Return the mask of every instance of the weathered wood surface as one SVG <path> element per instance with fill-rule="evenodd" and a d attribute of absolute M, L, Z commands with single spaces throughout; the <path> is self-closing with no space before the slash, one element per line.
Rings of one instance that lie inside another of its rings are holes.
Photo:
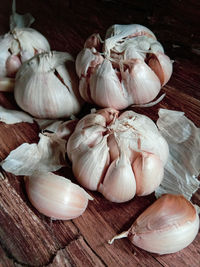
<path fill-rule="evenodd" d="M 113 245 L 108 245 L 107 241 L 115 234 L 127 229 L 138 215 L 155 200 L 154 194 L 143 198 L 137 197 L 127 203 L 121 204 L 111 203 L 103 198 L 99 193 L 91 193 L 95 200 L 89 204 L 85 213 L 80 217 L 71 221 L 52 221 L 35 210 L 28 201 L 25 191 L 23 177 L 18 177 L 2 171 L 4 178 L 0 178 L 0 266 L 99 266 L 199 266 L 200 258 L 200 233 L 190 246 L 175 254 L 161 256 L 146 252 L 133 246 L 127 239 L 117 240 Z M 21 0 L 16 2 L 18 13 L 30 12 L 36 19 L 33 27 L 45 35 L 51 44 L 52 49 L 60 51 L 67 51 L 76 56 L 88 36 L 94 32 L 99 32 L 103 35 L 108 26 L 117 23 L 139 23 L 145 25 L 155 32 L 158 38 L 164 46 L 167 54 L 174 60 L 174 70 L 172 78 L 162 91 L 168 93 L 163 101 L 154 107 L 146 109 L 138 108 L 137 111 L 148 115 L 153 119 L 157 119 L 157 112 L 159 107 L 183 111 L 200 128 L 200 33 L 199 28 L 200 2 L 192 0 L 186 1 L 138 1 L 125 0 L 107 1 L 66 1 L 62 0 L 54 1 L 29 1 Z M 0 160 L 4 159 L 11 151 L 24 142 L 34 143 L 38 141 L 38 126 L 34 124 L 23 123 L 12 125 L 0 124 Z M 0 35 L 8 31 L 8 19 L 11 8 L 11 1 L 2 1 L 0 12 Z M 0 93 L 0 105 L 9 108 L 17 108 L 12 95 Z M 62 169 L 59 173 L 73 179 L 70 169 Z M 193 198 L 193 202 L 200 205 L 200 192 L 198 191 Z M 80 116 L 89 110 L 89 106 L 85 106 Z"/>

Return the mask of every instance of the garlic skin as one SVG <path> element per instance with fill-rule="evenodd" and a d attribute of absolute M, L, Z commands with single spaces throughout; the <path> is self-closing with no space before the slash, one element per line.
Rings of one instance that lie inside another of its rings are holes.
<path fill-rule="evenodd" d="M 111 244 L 115 239 L 119 239 L 124 237 L 128 237 L 132 243 L 136 246 L 141 248 L 147 251 L 160 254 L 165 254 L 174 253 L 179 251 L 188 246 L 195 238 L 198 233 L 199 227 L 199 218 L 196 207 L 181 195 L 166 194 L 157 200 L 138 217 L 129 230 L 122 233 L 114 237 L 109 243 Z"/>
<path fill-rule="evenodd" d="M 138 195 L 146 195 L 151 193 L 158 187 L 162 180 L 163 176 L 164 165 L 166 164 L 169 152 L 167 143 L 161 135 L 153 121 L 147 117 L 136 113 L 132 111 L 126 111 L 121 114 L 116 110 L 112 108 L 106 108 L 87 115 L 78 122 L 74 131 L 69 138 L 67 145 L 67 153 L 69 158 L 72 162 L 73 173 L 80 184 L 90 190 L 96 190 L 102 193 L 106 199 L 115 202 L 123 202 L 128 201 L 134 197 L 135 193 Z"/>
<path fill-rule="evenodd" d="M 76 70 L 80 80 L 79 89 L 81 95 L 84 100 L 88 102 L 97 104 L 101 107 L 111 107 L 118 110 L 124 109 L 133 104 L 144 104 L 153 100 L 158 94 L 162 86 L 166 84 L 170 78 L 172 73 L 172 61 L 164 54 L 164 50 L 162 46 L 157 40 L 152 31 L 145 27 L 137 24 L 121 25 L 112 25 L 107 31 L 104 43 L 98 34 L 92 34 L 86 41 L 83 49 L 78 55 L 76 61 Z"/>
<path fill-rule="evenodd" d="M 79 186 L 71 182 L 70 180 L 52 173 L 48 172 L 49 173 L 37 173 L 31 176 L 25 178 L 26 189 L 28 197 L 33 206 L 40 212 L 45 215 L 53 219 L 68 220 L 73 219 L 83 214 L 83 213 L 87 207 L 89 198 L 91 201 L 92 199 L 89 194 L 85 193 L 87 192 Z"/>
<path fill-rule="evenodd" d="M 40 118 L 45 118 L 54 119 L 64 117 L 68 117 L 79 112 L 82 104 L 78 90 L 78 81 L 75 73 L 73 59 L 69 53 L 52 51 L 54 52 L 45 52 L 37 55 L 24 63 L 20 68 L 17 74 L 14 92 L 15 100 L 20 107 L 35 117 Z"/>

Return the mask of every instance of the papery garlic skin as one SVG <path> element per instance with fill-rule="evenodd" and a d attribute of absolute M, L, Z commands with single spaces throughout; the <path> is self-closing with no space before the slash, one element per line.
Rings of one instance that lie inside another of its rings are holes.
<path fill-rule="evenodd" d="M 134 24 L 128 25 L 112 25 L 107 31 L 104 43 L 98 34 L 91 35 L 86 41 L 83 49 L 78 55 L 76 61 L 76 70 L 80 80 L 79 89 L 81 95 L 85 101 L 91 102 L 103 107 L 110 107 L 121 110 L 133 104 L 144 104 L 153 100 L 158 94 L 162 86 L 166 84 L 170 78 L 172 73 L 172 62 L 167 55 L 164 54 L 164 50 L 162 46 L 157 40 L 152 31 L 142 25 Z"/>
<path fill-rule="evenodd" d="M 124 202 L 133 198 L 135 194 L 140 195 L 146 195 L 151 193 L 158 187 L 162 180 L 164 171 L 164 165 L 166 164 L 169 152 L 167 143 L 161 135 L 152 120 L 145 116 L 136 113 L 132 111 L 126 111 L 121 114 L 116 110 L 112 108 L 106 108 L 85 116 L 78 122 L 74 131 L 70 137 L 67 144 L 67 150 L 68 156 L 72 163 L 73 173 L 81 185 L 91 190 L 97 190 L 103 194 L 108 200 L 115 202 Z"/>
<path fill-rule="evenodd" d="M 133 244 L 147 251 L 160 254 L 165 254 L 174 253 L 179 251 L 188 246 L 195 238 L 198 233 L 199 229 L 199 217 L 195 206 L 181 195 L 176 195 L 166 194 L 156 201 L 140 215 L 137 219 L 133 224 L 129 230 L 113 238 L 109 243 L 111 243 L 116 239 L 124 237 L 128 237 Z"/>
<path fill-rule="evenodd" d="M 68 220 L 75 218 L 83 214 L 88 204 L 88 199 L 92 199 L 86 192 L 86 191 L 79 186 L 71 182 L 70 180 L 52 173 L 39 173 L 29 177 L 25 177 L 26 189 L 28 197 L 33 206 L 40 212 L 45 215 L 53 219 Z"/>
<path fill-rule="evenodd" d="M 54 52 L 47 52 L 39 54 L 35 56 L 21 66 L 17 74 L 14 92 L 15 98 L 17 103 L 21 108 L 37 118 L 47 118 L 52 119 L 64 117 L 68 117 L 79 112 L 82 104 L 78 90 L 78 81 L 74 69 L 73 59 L 70 54 L 63 52 Z"/>

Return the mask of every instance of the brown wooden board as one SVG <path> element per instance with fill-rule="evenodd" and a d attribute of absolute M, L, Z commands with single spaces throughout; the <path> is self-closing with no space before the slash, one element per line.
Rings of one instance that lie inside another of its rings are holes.
<path fill-rule="evenodd" d="M 0 178 L 0 266 L 4 267 L 11 266 L 108 266 L 166 266 L 170 267 L 177 266 L 200 266 L 200 233 L 192 244 L 178 253 L 161 256 L 146 252 L 134 246 L 126 239 L 116 241 L 112 246 L 106 242 L 117 233 L 128 229 L 137 216 L 155 200 L 154 194 L 144 197 L 136 197 L 127 203 L 119 204 L 109 202 L 96 192 L 89 193 L 94 197 L 94 201 L 90 201 L 87 209 L 82 216 L 70 221 L 53 221 L 39 213 L 30 203 L 27 198 L 24 185 L 23 177 L 11 175 L 2 171 L 4 178 Z M 174 72 L 168 84 L 163 88 L 161 93 L 165 92 L 166 96 L 159 104 L 150 108 L 137 108 L 135 112 L 140 112 L 156 120 L 158 109 L 163 108 L 184 111 L 186 116 L 194 122 L 200 128 L 200 8 L 200 2 L 195 0 L 181 1 L 163 0 L 159 1 L 103 0 L 69 1 L 65 0 L 33 1 L 17 0 L 17 11 L 22 14 L 29 12 L 37 19 L 32 26 L 46 36 L 53 50 L 71 52 L 75 57 L 82 48 L 84 41 L 89 35 L 98 31 L 103 37 L 107 28 L 113 24 L 122 23 L 135 23 L 142 24 L 148 27 L 154 32 L 164 47 L 167 55 L 174 60 Z M 11 125 L 0 123 L 0 160 L 4 159 L 10 152 L 24 142 L 33 143 L 38 141 L 39 130 L 37 124 L 22 123 Z M 7 1 L 1 1 L 0 16 L 0 34 L 6 33 L 9 29 L 9 16 L 11 9 L 11 0 Z M 8 108 L 19 109 L 15 103 L 12 93 L 0 93 L 0 105 Z M 59 171 L 59 173 L 74 180 L 71 169 L 66 168 Z M 193 196 L 193 202 L 200 205 L 200 190 Z M 80 117 L 89 111 L 92 106 L 86 105 L 80 113 Z"/>

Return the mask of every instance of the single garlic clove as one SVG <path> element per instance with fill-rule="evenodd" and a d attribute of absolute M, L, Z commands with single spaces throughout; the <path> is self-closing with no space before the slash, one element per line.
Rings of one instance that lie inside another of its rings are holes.
<path fill-rule="evenodd" d="M 117 159 L 112 162 L 108 169 L 104 179 L 100 185 L 98 189 L 98 191 L 102 193 L 106 199 L 110 200 L 110 201 L 119 203 L 128 201 L 134 197 L 135 195 L 136 190 L 136 186 L 134 174 L 132 170 L 130 162 L 128 158 L 125 153 L 125 152 L 122 151 L 120 155 Z"/>
<path fill-rule="evenodd" d="M 128 62 L 128 69 L 124 70 L 121 71 L 122 75 L 122 82 L 123 86 L 129 93 L 129 94 L 132 98 L 133 103 L 138 104 L 146 103 L 149 102 L 155 98 L 159 92 L 161 88 L 160 82 L 157 76 L 156 75 L 146 63 L 141 60 L 137 59 Z"/>
<path fill-rule="evenodd" d="M 96 145 L 102 141 L 103 137 L 103 133 L 105 132 L 105 128 L 104 128 L 99 125 L 95 125 L 90 127 L 85 129 L 86 130 L 81 131 L 81 133 L 76 129 L 69 139 L 67 145 L 67 150 L 69 159 L 71 160 L 73 155 L 74 151 L 75 150 L 81 146 L 82 144 L 83 143 L 89 147 L 92 147 Z"/>
<path fill-rule="evenodd" d="M 150 194 L 159 186 L 163 178 L 164 172 L 163 164 L 159 157 L 156 155 L 151 153 L 145 152 L 141 152 L 140 154 L 133 163 L 132 165 L 135 176 L 136 182 L 136 193 L 138 196 L 142 196 Z"/>
<path fill-rule="evenodd" d="M 7 76 L 10 77 L 15 77 L 15 73 L 16 74 L 18 70 L 21 65 L 21 62 L 18 56 L 14 55 L 12 55 L 8 57 L 6 63 Z"/>
<path fill-rule="evenodd" d="M 40 212 L 45 215 L 54 219 L 69 220 L 77 217 L 81 215 L 85 210 L 88 204 L 88 199 L 92 199 L 86 191 L 79 186 L 73 183 L 69 180 L 61 176 L 56 175 L 52 173 L 48 172 L 49 173 L 42 173 L 34 174 L 33 176 L 25 177 L 25 181 L 27 194 L 30 201 L 35 208 Z"/>
<path fill-rule="evenodd" d="M 98 105 L 100 106 L 107 107 L 111 107 L 115 109 L 122 109 L 126 107 L 128 102 L 127 101 L 127 96 L 126 91 L 124 91 L 122 87 L 118 77 L 109 60 L 105 59 L 102 64 L 97 67 L 95 72 L 91 75 L 89 83 L 90 85 L 90 91 L 92 100 Z"/>
<path fill-rule="evenodd" d="M 157 200 L 138 217 L 129 230 L 118 235 L 108 242 L 111 244 L 115 239 L 119 239 L 124 237 L 128 237 L 133 244 L 147 251 L 160 254 L 165 254 L 174 253 L 179 251 L 188 246 L 195 238 L 198 232 L 199 228 L 199 217 L 195 206 L 181 195 L 175 195 L 167 194 L 162 196 Z"/>
<path fill-rule="evenodd" d="M 151 68 L 156 74 L 160 80 L 162 86 L 163 86 L 167 83 L 170 78 L 172 74 L 172 70 L 173 66 L 172 67 L 172 62 L 168 56 L 167 56 L 163 53 L 155 53 L 157 54 L 153 54 L 148 61 L 148 64 Z"/>
<path fill-rule="evenodd" d="M 72 160 L 72 167 L 74 175 L 81 185 L 91 190 L 97 190 L 97 188 L 101 180 L 105 174 L 105 172 L 109 164 L 109 149 L 107 145 L 107 136 L 104 136 L 100 142 L 92 147 L 90 147 L 83 143 L 73 152 L 71 156 Z"/>

